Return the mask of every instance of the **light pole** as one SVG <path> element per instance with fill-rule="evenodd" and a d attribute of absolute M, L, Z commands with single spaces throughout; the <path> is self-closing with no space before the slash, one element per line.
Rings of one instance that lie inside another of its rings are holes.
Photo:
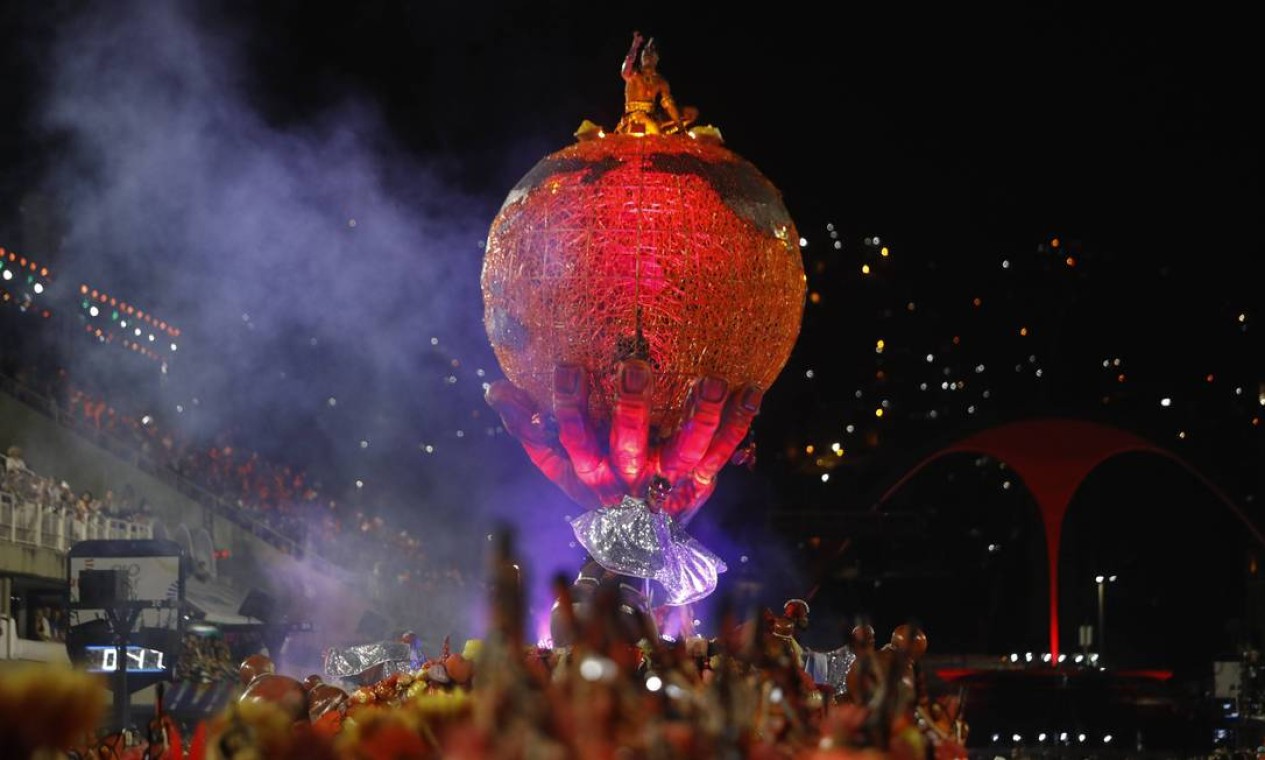
<path fill-rule="evenodd" d="M 1098 645 L 1100 665 L 1105 665 L 1105 589 L 1106 583 L 1114 583 L 1117 579 L 1116 575 L 1105 576 L 1099 574 L 1095 579 L 1097 585 Z"/>

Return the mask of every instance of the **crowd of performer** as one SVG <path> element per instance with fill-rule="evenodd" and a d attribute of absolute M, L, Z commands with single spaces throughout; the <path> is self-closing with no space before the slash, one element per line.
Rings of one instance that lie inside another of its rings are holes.
<path fill-rule="evenodd" d="M 250 655 L 238 666 L 239 698 L 222 714 L 194 724 L 182 724 L 161 712 L 134 734 L 97 737 L 101 704 L 98 692 L 95 712 L 76 693 L 88 682 L 54 688 L 54 678 L 10 679 L 0 690 L 0 745 L 29 753 L 58 750 L 73 757 L 233 758 L 630 757 L 844 758 L 859 753 L 912 760 L 965 757 L 966 725 L 954 695 L 930 689 L 919 668 L 928 639 L 915 625 L 897 625 L 887 643 L 877 647 L 872 629 L 858 625 L 847 648 L 849 665 L 835 684 L 819 682 L 804 669 L 805 653 L 794 638 L 807 622 L 808 605 L 798 599 L 743 621 L 731 610 L 722 613 L 715 637 L 660 637 L 650 611 L 628 608 L 613 586 L 601 586 L 583 604 L 572 598 L 566 583 L 557 583 L 558 611 L 554 625 L 555 647 L 532 646 L 522 638 L 523 600 L 515 558 L 503 551 L 492 568 L 490 622 L 486 637 L 460 646 L 429 647 L 431 656 L 418 658 L 406 635 L 394 662 L 365 662 L 365 670 L 336 680 L 328 674 L 280 674 L 266 655 Z M 6 721 L 4 703 L 20 701 L 38 710 L 62 708 L 60 721 Z M 68 704 L 84 711 L 79 720 L 71 719 Z M 207 651 L 222 665 L 222 652 Z"/>
<path fill-rule="evenodd" d="M 180 655 L 175 670 L 175 680 L 180 681 L 198 683 L 209 683 L 234 679 L 236 675 L 237 667 L 228 645 L 223 636 L 206 636 L 190 633 L 186 633 L 182 640 Z"/>

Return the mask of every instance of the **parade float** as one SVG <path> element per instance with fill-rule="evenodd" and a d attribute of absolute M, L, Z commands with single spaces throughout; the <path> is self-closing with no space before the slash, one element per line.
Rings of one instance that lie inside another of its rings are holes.
<path fill-rule="evenodd" d="M 621 589 L 624 609 L 641 615 L 654 606 L 685 606 L 711 594 L 725 568 L 723 560 L 690 536 L 685 528 L 714 490 L 719 472 L 735 456 L 750 456 L 744 442 L 764 394 L 782 370 L 800 331 L 806 282 L 796 228 L 776 188 L 753 165 L 723 146 L 719 129 L 698 124 L 695 108 L 678 108 L 665 79 L 658 73 L 655 43 L 636 36 L 622 68 L 625 85 L 624 116 L 612 132 L 584 121 L 573 144 L 540 160 L 510 192 L 489 231 L 482 275 L 485 327 L 506 379 L 493 384 L 486 396 L 536 466 L 585 510 L 571 525 L 589 560 L 579 573 L 572 595 L 583 608 L 599 586 Z M 555 624 L 554 641 L 568 641 Z"/>

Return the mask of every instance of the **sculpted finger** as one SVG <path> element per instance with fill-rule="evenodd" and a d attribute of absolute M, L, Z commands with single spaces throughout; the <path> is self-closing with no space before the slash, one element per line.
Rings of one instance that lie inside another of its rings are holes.
<path fill-rule="evenodd" d="M 715 479 L 706 482 L 700 481 L 691 476 L 682 480 L 673 488 L 664 504 L 664 511 L 686 524 L 710 496 L 714 490 L 716 483 Z"/>
<path fill-rule="evenodd" d="M 506 380 L 502 379 L 492 383 L 485 394 L 485 401 L 499 414 L 507 431 L 519 441 L 545 442 L 550 437 L 543 424 L 534 402 L 526 392 Z"/>
<path fill-rule="evenodd" d="M 491 385 L 485 396 L 485 400 L 500 416 L 506 429 L 521 445 L 531 461 L 547 478 L 558 486 L 576 503 L 588 509 L 600 506 L 599 499 L 577 476 L 567 455 L 558 442 L 547 431 L 541 420 L 534 403 L 525 392 L 505 380 L 498 380 Z"/>
<path fill-rule="evenodd" d="M 746 436 L 762 402 L 763 390 L 757 384 L 747 384 L 734 392 L 727 403 L 721 423 L 706 453 L 698 463 L 691 475 L 702 482 L 710 482 L 731 458 Z"/>
<path fill-rule="evenodd" d="M 688 475 L 675 483 L 667 508 L 679 521 L 688 522 L 716 488 L 716 476 L 729 460 L 746 435 L 759 410 L 763 392 L 758 385 L 748 384 L 734 392 L 726 405 L 723 417 L 706 453 Z"/>
<path fill-rule="evenodd" d="M 622 497 L 623 490 L 608 462 L 588 417 L 588 384 L 584 369 L 575 365 L 559 365 L 554 372 L 554 414 L 559 426 L 559 441 L 569 456 L 577 477 L 596 494 L 603 504 L 617 503 Z"/>
<path fill-rule="evenodd" d="M 602 506 L 602 501 L 577 475 L 571 463 L 563 453 L 545 447 L 529 446 L 524 443 L 523 448 L 533 463 L 547 478 L 561 489 L 571 500 L 585 509 L 595 509 Z"/>
<path fill-rule="evenodd" d="M 640 360 L 630 360 L 622 363 L 617 372 L 617 394 L 612 416 L 610 447 L 612 464 L 624 483 L 635 487 L 646 470 L 653 384 L 653 374 L 649 364 Z"/>
<path fill-rule="evenodd" d="M 664 446 L 660 463 L 660 473 L 674 484 L 692 471 L 708 451 L 721 420 L 729 387 L 722 378 L 706 377 L 696 382 L 691 389 L 684 420 L 680 428 Z"/>

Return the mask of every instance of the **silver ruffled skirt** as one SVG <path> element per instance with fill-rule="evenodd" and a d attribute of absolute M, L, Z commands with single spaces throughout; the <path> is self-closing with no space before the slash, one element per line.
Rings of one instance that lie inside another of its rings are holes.
<path fill-rule="evenodd" d="M 599 564 L 610 572 L 657 581 L 667 593 L 667 605 L 678 606 L 701 600 L 713 592 L 718 582 L 718 575 L 728 569 L 723 561 L 686 532 L 676 520 L 666 513 L 651 511 L 645 501 L 626 495 L 620 504 L 587 512 L 571 521 L 577 540 Z"/>

